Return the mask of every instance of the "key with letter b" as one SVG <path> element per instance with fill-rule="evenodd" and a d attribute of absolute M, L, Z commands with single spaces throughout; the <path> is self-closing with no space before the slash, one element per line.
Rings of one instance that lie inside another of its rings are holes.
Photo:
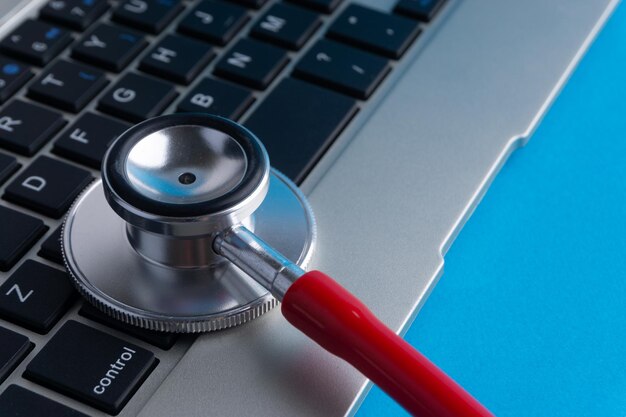
<path fill-rule="evenodd" d="M 205 78 L 191 90 L 179 104 L 178 109 L 179 112 L 204 112 L 214 114 L 235 120 L 237 120 L 252 103 L 254 99 L 251 91 L 242 87 L 222 81 L 216 80 L 209 78 Z"/>

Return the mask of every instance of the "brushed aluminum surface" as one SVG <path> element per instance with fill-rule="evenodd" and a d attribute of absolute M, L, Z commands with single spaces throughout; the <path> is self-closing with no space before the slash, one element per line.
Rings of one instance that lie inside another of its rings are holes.
<path fill-rule="evenodd" d="M 79 198 L 67 217 L 63 232 L 63 242 L 66 264 L 80 292 L 96 307 L 121 320 L 142 327 L 156 330 L 189 332 L 210 331 L 239 325 L 259 316 L 275 306 L 276 302 L 266 289 L 255 282 L 239 269 L 227 262 L 194 268 L 173 268 L 154 262 L 136 251 L 128 239 L 126 222 L 106 203 L 102 181 L 97 181 Z M 315 224 L 312 211 L 295 186 L 281 174 L 273 171 L 267 196 L 254 215 L 255 233 L 298 265 L 304 266 L 311 257 L 315 242 Z M 209 245 L 206 251 L 213 251 Z"/>

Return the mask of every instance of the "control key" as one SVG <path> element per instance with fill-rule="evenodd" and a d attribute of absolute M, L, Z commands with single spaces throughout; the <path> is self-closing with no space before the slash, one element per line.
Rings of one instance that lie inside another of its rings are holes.
<path fill-rule="evenodd" d="M 154 367 L 157 361 L 153 353 L 123 340 L 74 321 L 67 321 L 28 365 L 24 374 L 26 378 L 77 399 L 87 404 L 113 415 L 118 414 Z"/>

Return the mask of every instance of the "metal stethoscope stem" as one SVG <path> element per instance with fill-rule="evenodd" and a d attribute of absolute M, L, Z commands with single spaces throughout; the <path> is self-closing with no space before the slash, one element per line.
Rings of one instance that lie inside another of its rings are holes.
<path fill-rule="evenodd" d="M 213 247 L 215 252 L 229 260 L 269 291 L 277 300 L 282 301 L 290 286 L 299 278 L 305 274 L 304 270 L 289 260 L 245 227 L 237 226 L 218 234 L 214 240 Z"/>
<path fill-rule="evenodd" d="M 267 153 L 256 137 L 240 125 L 215 116 L 203 115 L 170 115 L 149 120 L 128 130 L 110 148 L 105 158 L 102 183 L 97 183 L 78 200 L 66 220 L 63 236 L 66 264 L 79 291 L 100 309 L 130 323 L 154 329 L 176 331 L 205 331 L 241 324 L 272 307 L 275 299 L 281 302 L 281 311 L 288 321 L 324 348 L 349 362 L 414 415 L 438 417 L 491 416 L 490 412 L 427 359 L 377 319 L 367 307 L 330 277 L 318 271 L 305 271 L 301 266 L 310 254 L 315 234 L 313 217 L 305 198 L 289 180 L 270 169 Z M 98 223 L 91 220 L 99 209 Z M 103 264 L 112 270 L 102 271 Z"/>

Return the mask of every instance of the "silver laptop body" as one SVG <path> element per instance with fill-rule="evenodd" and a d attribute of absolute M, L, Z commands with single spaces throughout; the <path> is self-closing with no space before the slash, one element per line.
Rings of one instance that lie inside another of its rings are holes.
<path fill-rule="evenodd" d="M 319 239 L 311 267 L 327 272 L 364 301 L 387 325 L 401 333 L 406 330 L 444 270 L 444 253 L 511 152 L 525 143 L 616 5 L 616 0 L 448 0 L 439 14 L 398 63 L 376 93 L 337 140 L 302 185 L 317 217 Z M 339 416 L 355 414 L 370 385 L 364 377 L 290 327 L 278 311 L 272 311 L 246 325 L 197 337 L 185 336 L 170 350 L 156 352 L 160 363 L 127 404 L 119 416 Z M 20 377 L 25 367 L 55 331 L 44 337 L 0 319 L 0 325 L 27 335 L 37 346 L 0 387 L 0 391 L 15 383 L 95 417 L 106 414 Z M 27 16 L 35 16 L 43 1 L 0 0 L 0 39 Z M 73 319 L 121 337 L 127 336 L 77 315 L 77 305 L 63 320 Z M 390 12 L 396 0 L 357 0 L 353 2 Z M 59 223 L 46 218 L 46 223 L 53 231 Z M 24 258 L 35 257 L 38 245 Z M 132 341 L 151 350 L 150 344 Z M 9 275 L 1 272 L 0 283 Z M 17 207 L 2 200 L 2 205 Z"/>

